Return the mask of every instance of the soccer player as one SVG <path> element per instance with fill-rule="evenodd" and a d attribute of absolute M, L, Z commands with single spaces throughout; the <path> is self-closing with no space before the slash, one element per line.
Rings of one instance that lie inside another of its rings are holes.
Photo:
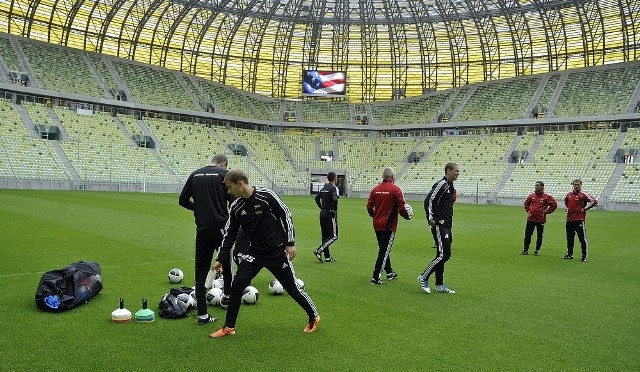
<path fill-rule="evenodd" d="M 235 169 L 227 174 L 224 181 L 230 193 L 238 198 L 231 205 L 230 216 L 225 228 L 224 236 L 214 268 L 219 269 L 222 262 L 229 260 L 230 252 L 240 227 L 244 230 L 250 241 L 247 253 L 242 256 L 233 280 L 224 327 L 211 334 L 210 337 L 217 338 L 235 334 L 235 326 L 240 307 L 243 290 L 250 285 L 253 278 L 265 267 L 275 276 L 289 294 L 307 314 L 308 320 L 303 332 L 312 333 L 317 329 L 320 318 L 313 302 L 306 292 L 297 287 L 290 260 L 294 259 L 296 255 L 294 228 L 290 211 L 280 198 L 270 189 L 253 187 L 249 183 L 247 175 L 241 170 Z"/>
<path fill-rule="evenodd" d="M 573 187 L 573 191 L 569 192 L 565 197 L 564 202 L 567 213 L 566 228 L 567 248 L 567 252 L 563 259 L 573 259 L 573 254 L 575 235 L 577 234 L 581 245 L 582 253 L 581 262 L 587 262 L 588 254 L 588 244 L 586 238 L 586 211 L 596 206 L 598 203 L 597 199 L 582 191 L 582 179 L 574 179 L 572 183 Z"/>
<path fill-rule="evenodd" d="M 527 222 L 526 224 L 523 249 L 521 255 L 527 255 L 530 245 L 533 232 L 535 228 L 537 234 L 536 247 L 533 255 L 539 255 L 543 240 L 544 225 L 546 222 L 546 215 L 554 212 L 557 207 L 557 202 L 552 196 L 544 192 L 544 185 L 543 181 L 536 181 L 534 188 L 534 192 L 527 197 L 524 202 L 524 208 L 527 213 Z"/>
<path fill-rule="evenodd" d="M 445 166 L 445 173 L 444 177 L 433 185 L 431 190 L 427 195 L 424 201 L 424 206 L 427 217 L 428 223 L 431 227 L 432 235 L 436 244 L 436 255 L 423 272 L 418 276 L 418 280 L 424 292 L 431 293 L 428 281 L 431 274 L 435 272 L 436 278 L 436 291 L 440 293 L 447 293 L 452 294 L 456 292 L 445 286 L 443 281 L 445 268 L 445 264 L 449 259 L 451 255 L 453 208 L 457 195 L 453 183 L 459 177 L 459 166 L 454 163 L 447 163 Z"/>
<path fill-rule="evenodd" d="M 373 188 L 369 195 L 366 207 L 369 215 L 373 220 L 373 225 L 379 248 L 371 280 L 371 285 L 380 285 L 385 283 L 381 278 L 382 271 L 383 267 L 386 273 L 387 280 L 392 280 L 397 277 L 397 273 L 393 271 L 390 258 L 390 254 L 393 244 L 397 228 L 398 214 L 409 221 L 412 217 L 412 209 L 410 205 L 406 204 L 402 189 L 394 183 L 395 179 L 394 169 L 388 167 L 383 169 L 382 182 Z"/>
<path fill-rule="evenodd" d="M 336 186 L 337 180 L 336 173 L 330 171 L 327 175 L 327 182 L 315 197 L 315 201 L 320 210 L 320 223 L 322 238 L 322 243 L 313 253 L 319 261 L 323 262 L 322 254 L 324 254 L 324 262 L 334 262 L 335 260 L 331 255 L 329 247 L 338 239 L 337 211 L 339 194 Z"/>
<path fill-rule="evenodd" d="M 206 289 L 205 284 L 208 273 L 212 265 L 212 261 L 215 249 L 219 247 L 223 237 L 223 229 L 228 218 L 228 206 L 233 198 L 228 192 L 223 180 L 227 173 L 228 159 L 225 154 L 216 154 L 213 158 L 211 164 L 192 172 L 186 181 L 179 198 L 179 205 L 193 211 L 196 227 L 195 258 L 195 287 L 198 315 L 198 325 L 204 325 L 217 319 L 208 314 L 206 298 Z M 222 267 L 224 272 L 225 290 L 230 289 L 231 281 L 231 261 L 227 260 Z"/>

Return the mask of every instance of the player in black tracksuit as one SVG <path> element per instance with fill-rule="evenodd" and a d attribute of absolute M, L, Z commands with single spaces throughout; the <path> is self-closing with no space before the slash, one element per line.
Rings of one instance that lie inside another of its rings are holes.
<path fill-rule="evenodd" d="M 212 264 L 214 252 L 221 244 L 223 236 L 223 230 L 228 218 L 228 207 L 233 198 L 227 191 L 227 187 L 224 183 L 224 177 L 227 173 L 228 159 L 225 154 L 218 154 L 213 157 L 211 164 L 193 172 L 188 178 L 179 197 L 179 205 L 193 211 L 196 227 L 195 260 L 195 288 L 199 320 L 197 324 L 205 324 L 216 319 L 208 315 L 206 297 L 205 281 Z M 223 270 L 226 274 L 231 272 L 231 260 L 223 261 Z M 232 275 L 224 275 L 225 289 L 230 288 Z"/>
<path fill-rule="evenodd" d="M 231 249 L 241 226 L 251 243 L 246 254 L 242 256 L 233 280 L 227 312 L 225 326 L 210 337 L 221 337 L 235 333 L 235 326 L 241 302 L 242 293 L 261 269 L 266 267 L 282 285 L 289 294 L 305 311 L 309 320 L 304 332 L 310 333 L 316 330 L 319 318 L 315 305 L 306 292 L 297 287 L 291 263 L 296 254 L 293 225 L 290 210 L 274 192 L 268 189 L 250 186 L 246 175 L 242 170 L 236 169 L 229 172 L 224 179 L 230 193 L 238 198 L 231 204 L 230 217 L 225 227 L 225 232 L 222 244 L 218 254 L 217 261 L 223 262 L 229 259 Z M 221 266 L 216 262 L 216 268 Z"/>
<path fill-rule="evenodd" d="M 338 238 L 337 211 L 339 194 L 336 185 L 336 174 L 330 171 L 327 175 L 327 182 L 316 196 L 315 201 L 320 210 L 320 223 L 322 238 L 322 243 L 314 252 L 314 254 L 320 262 L 323 262 L 322 256 L 324 253 L 324 259 L 327 263 L 335 261 L 332 257 L 329 248 Z"/>
<path fill-rule="evenodd" d="M 436 280 L 436 291 L 442 293 L 456 293 L 444 285 L 443 281 L 445 266 L 451 255 L 452 231 L 453 207 L 457 195 L 453 183 L 458 178 L 459 172 L 459 168 L 457 164 L 453 163 L 448 163 L 445 167 L 445 176 L 439 181 L 434 184 L 424 201 L 424 206 L 427 217 L 428 223 L 431 227 L 432 235 L 436 244 L 436 256 L 418 277 L 420 283 L 423 290 L 427 293 L 431 293 L 429 286 L 428 280 L 431 274 L 435 272 Z"/>

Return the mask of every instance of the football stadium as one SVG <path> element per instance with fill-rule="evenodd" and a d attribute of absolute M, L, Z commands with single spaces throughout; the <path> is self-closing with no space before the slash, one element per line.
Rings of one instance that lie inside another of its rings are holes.
<path fill-rule="evenodd" d="M 4 338 L 0 338 L 0 369 L 10 371 L 140 370 L 159 369 L 259 371 L 506 370 L 609 371 L 640 370 L 639 346 L 640 257 L 640 0 L 267 0 L 0 0 L 0 244 L 4 257 L 0 270 Z M 252 185 L 272 189 L 289 206 L 295 226 L 295 272 L 323 318 L 316 332 L 305 334 L 305 317 L 288 294 L 274 295 L 273 276 L 265 269 L 251 283 L 250 299 L 241 306 L 235 335 L 215 340 L 208 335 L 224 325 L 225 310 L 213 296 L 207 309 L 218 321 L 198 327 L 194 308 L 182 320 L 157 317 L 161 298 L 176 286 L 194 286 L 194 215 L 178 205 L 178 196 L 191 172 L 210 163 L 214 154 L 226 154 L 230 169 L 243 169 Z M 459 166 L 451 251 L 444 280 L 456 293 L 425 293 L 416 279 L 437 253 L 422 201 L 451 161 Z M 395 169 L 395 180 L 414 212 L 412 220 L 399 219 L 391 259 L 398 277 L 382 286 L 369 284 L 378 246 L 366 203 L 386 167 Z M 42 311 L 33 301 L 43 274 L 80 261 L 99 262 L 103 288 L 85 303 L 64 312 Z M 597 205 L 586 213 L 589 260 L 562 260 L 567 251 L 565 198 L 577 178 Z M 337 173 L 339 235 L 331 250 L 336 262 L 318 262 L 313 252 L 321 243 L 319 212 L 314 199 L 327 180 L 328 171 Z M 545 223 L 544 243 L 538 254 L 521 255 L 527 215 L 522 205 L 539 180 L 559 205 Z"/>

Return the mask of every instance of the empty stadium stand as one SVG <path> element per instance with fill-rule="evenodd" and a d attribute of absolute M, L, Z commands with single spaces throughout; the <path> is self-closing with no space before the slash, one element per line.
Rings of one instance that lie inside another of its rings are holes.
<path fill-rule="evenodd" d="M 442 174 L 445 162 L 453 161 L 461 165 L 458 193 L 464 200 L 483 202 L 521 199 L 527 195 L 537 179 L 545 181 L 547 191 L 556 196 L 568 192 L 571 178 L 582 178 L 588 191 L 615 203 L 640 203 L 637 161 L 617 168 L 611 155 L 618 148 L 640 148 L 639 120 L 623 124 L 627 133 L 620 132 L 621 125 L 606 115 L 627 115 L 640 91 L 640 61 L 528 76 L 427 93 L 421 96 L 384 102 L 359 103 L 325 100 L 282 100 L 259 96 L 178 72 L 0 34 L 0 56 L 6 71 L 22 70 L 33 75 L 33 85 L 51 94 L 25 100 L 25 93 L 5 92 L 0 109 L 2 137 L 0 141 L 0 178 L 7 180 L 57 181 L 73 183 L 168 184 L 179 185 L 192 170 L 208 163 L 215 152 L 224 152 L 230 157 L 230 166 L 245 168 L 257 185 L 272 187 L 284 193 L 308 193 L 310 170 L 341 169 L 346 175 L 348 192 L 364 196 L 380 179 L 382 168 L 390 166 L 397 171 L 397 182 L 410 197 L 421 197 Z M 105 97 L 112 100 L 122 91 L 129 91 L 127 106 L 95 111 Z M 55 97 L 67 93 L 83 96 L 88 112 L 76 113 L 74 103 Z M 171 114 L 151 113 L 129 108 L 138 104 L 174 109 Z M 59 125 L 60 139 L 40 139 L 37 131 Z M 146 137 L 154 139 L 156 148 L 141 148 L 135 138 Z M 524 155 L 518 164 L 509 163 L 512 150 Z M 503 120 L 513 124 L 491 129 L 493 120 Z M 181 110 L 202 113 L 203 117 L 186 117 Z M 481 123 L 482 128 L 465 128 L 466 122 Z M 556 122 L 554 118 L 577 118 L 569 123 Z M 538 109 L 538 118 L 530 118 L 530 107 Z M 603 117 L 600 121 L 580 121 L 589 116 Z M 272 130 L 268 126 L 279 127 L 282 123 L 297 124 Z M 379 128 L 402 126 L 399 131 Z M 331 157 L 332 162 L 320 161 L 320 157 Z M 445 132 L 465 135 L 442 136 Z"/>

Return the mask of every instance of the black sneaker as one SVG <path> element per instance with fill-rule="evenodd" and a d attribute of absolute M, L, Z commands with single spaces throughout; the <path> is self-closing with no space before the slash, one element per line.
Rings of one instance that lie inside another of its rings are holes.
<path fill-rule="evenodd" d="M 395 279 L 398 275 L 396 272 L 386 273 L 387 280 L 391 280 Z"/>
<path fill-rule="evenodd" d="M 321 252 L 320 252 L 316 250 L 315 249 L 314 254 L 318 260 L 322 263 L 323 261 L 322 257 Z"/>
<path fill-rule="evenodd" d="M 198 318 L 197 324 L 199 325 L 203 325 L 214 322 L 217 320 L 216 318 L 209 315 L 208 316 L 208 317 L 204 319 L 203 319 L 199 317 Z"/>
<path fill-rule="evenodd" d="M 534 256 L 538 256 L 539 255 L 539 251 L 537 250 L 535 251 L 534 252 Z"/>
<path fill-rule="evenodd" d="M 221 299 L 221 305 L 222 307 L 227 308 L 229 303 L 229 296 L 227 295 L 223 295 Z"/>
<path fill-rule="evenodd" d="M 523 250 L 521 253 L 521 255 L 528 255 L 528 250 Z"/>
<path fill-rule="evenodd" d="M 565 259 L 573 259 L 573 256 L 568 254 L 567 254 L 562 258 Z"/>
<path fill-rule="evenodd" d="M 377 279 L 373 278 L 371 280 L 371 284 L 374 285 L 381 285 L 386 283 L 381 280 L 382 279 Z"/>
<path fill-rule="evenodd" d="M 587 257 L 583 256 L 580 260 L 582 262 L 587 262 Z"/>
<path fill-rule="evenodd" d="M 325 259 L 325 262 L 334 262 L 337 260 L 331 257 L 329 257 Z"/>

